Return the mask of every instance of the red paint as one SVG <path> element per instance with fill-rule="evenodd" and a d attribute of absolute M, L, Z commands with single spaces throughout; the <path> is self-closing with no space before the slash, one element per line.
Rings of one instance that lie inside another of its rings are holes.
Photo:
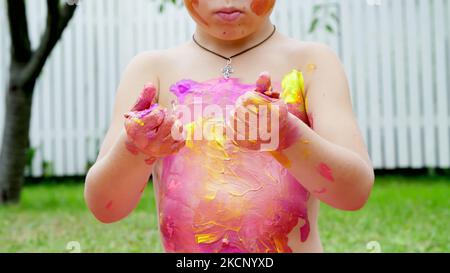
<path fill-rule="evenodd" d="M 154 157 L 153 157 L 146 159 L 145 162 L 147 165 L 151 165 L 154 164 L 155 160 L 156 162 L 156 158 Z"/>
<path fill-rule="evenodd" d="M 157 93 L 156 89 L 154 85 L 150 83 L 149 83 L 144 86 L 144 88 L 139 96 L 139 97 L 135 103 L 135 104 L 131 111 L 142 111 L 150 108 L 155 102 L 156 93 Z"/>
<path fill-rule="evenodd" d="M 186 2 L 186 6 L 187 8 L 191 13 L 193 17 L 203 24 L 207 26 L 209 25 L 200 15 L 197 11 L 194 6 L 199 6 L 199 0 L 187 0 Z"/>
<path fill-rule="evenodd" d="M 314 119 L 312 113 L 308 113 L 307 115 L 308 119 L 309 127 L 312 129 L 314 129 Z"/>
<path fill-rule="evenodd" d="M 139 154 L 139 150 L 138 149 L 135 145 L 130 142 L 127 141 L 125 144 L 127 150 L 134 155 L 135 155 Z"/>
<path fill-rule="evenodd" d="M 253 0 L 251 4 L 251 9 L 255 14 L 259 16 L 263 16 L 267 14 L 273 6 L 274 2 L 273 0 Z"/>
<path fill-rule="evenodd" d="M 331 182 L 334 182 L 334 179 L 331 168 L 326 164 L 325 163 L 321 163 L 318 167 L 319 174 L 326 179 Z"/>
<path fill-rule="evenodd" d="M 105 207 L 105 208 L 109 210 L 110 209 L 111 209 L 113 202 L 114 201 L 109 201 Z"/>

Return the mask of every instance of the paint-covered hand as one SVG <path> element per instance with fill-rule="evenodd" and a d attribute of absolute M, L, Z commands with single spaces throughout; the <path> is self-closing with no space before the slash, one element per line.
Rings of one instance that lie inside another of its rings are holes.
<path fill-rule="evenodd" d="M 279 151 L 287 148 L 300 139 L 300 132 L 297 118 L 289 113 L 287 104 L 279 99 L 279 93 L 271 89 L 271 81 L 268 73 L 262 73 L 257 80 L 255 91 L 246 93 L 237 99 L 234 111 L 230 118 L 229 124 L 234 132 L 234 143 L 239 146 L 252 150 L 265 151 Z"/>
<path fill-rule="evenodd" d="M 174 137 L 173 132 L 182 132 L 182 124 L 175 114 L 155 103 L 156 89 L 153 84 L 147 84 L 142 91 L 135 105 L 130 112 L 124 114 L 125 120 L 125 128 L 128 138 L 126 145 L 129 151 L 135 154 L 140 152 L 148 156 L 147 163 L 151 164 L 159 158 L 173 154 L 179 151 L 185 144 L 184 140 Z"/>

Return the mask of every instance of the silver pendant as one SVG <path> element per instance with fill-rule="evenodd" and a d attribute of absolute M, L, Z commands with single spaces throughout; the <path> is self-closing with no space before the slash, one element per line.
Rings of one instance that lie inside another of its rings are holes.
<path fill-rule="evenodd" d="M 228 59 L 227 64 L 222 70 L 223 77 L 228 80 L 234 72 L 233 68 L 231 64 L 232 60 L 230 59 Z"/>

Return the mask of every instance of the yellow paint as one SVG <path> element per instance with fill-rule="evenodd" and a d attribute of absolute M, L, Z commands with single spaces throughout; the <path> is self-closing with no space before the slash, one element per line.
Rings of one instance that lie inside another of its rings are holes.
<path fill-rule="evenodd" d="M 139 125 L 142 126 L 146 125 L 145 124 L 142 120 L 136 117 L 132 117 L 132 121 L 133 121 Z"/>
<path fill-rule="evenodd" d="M 308 64 L 307 67 L 307 72 L 312 72 L 316 70 L 317 66 L 314 64 Z"/>
<path fill-rule="evenodd" d="M 304 158 L 309 158 L 311 154 L 310 150 L 306 149 L 304 149 L 302 153 Z"/>
<path fill-rule="evenodd" d="M 301 72 L 294 69 L 293 71 L 285 76 L 282 81 L 282 88 L 283 90 L 280 96 L 287 104 L 303 104 L 303 97 L 302 95 L 304 87 L 304 80 L 303 75 Z"/>
<path fill-rule="evenodd" d="M 288 157 L 283 154 L 282 152 L 276 151 L 272 151 L 271 154 L 282 166 L 286 168 L 290 168 L 292 165 L 292 164 Z"/>
<path fill-rule="evenodd" d="M 203 243 L 212 243 L 218 240 L 218 239 L 217 235 L 211 234 L 196 234 L 195 237 L 196 241 L 198 244 Z"/>
<path fill-rule="evenodd" d="M 283 249 L 283 243 L 279 241 L 281 240 L 278 238 L 274 238 L 274 241 L 277 252 L 280 253 L 284 252 Z"/>
<path fill-rule="evenodd" d="M 195 123 L 191 122 L 193 123 L 190 123 L 185 126 L 186 132 L 186 139 L 185 146 L 188 148 L 193 149 L 194 147 L 194 137 L 195 127 Z"/>
<path fill-rule="evenodd" d="M 310 141 L 308 140 L 301 140 L 301 143 L 306 144 L 310 144 Z"/>

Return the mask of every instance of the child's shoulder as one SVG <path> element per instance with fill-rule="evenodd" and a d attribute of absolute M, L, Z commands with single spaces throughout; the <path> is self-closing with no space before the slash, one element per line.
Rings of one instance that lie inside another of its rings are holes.
<path fill-rule="evenodd" d="M 167 66 L 171 63 L 175 62 L 186 53 L 186 50 L 188 43 L 184 43 L 173 47 L 162 49 L 154 49 L 146 51 L 141 52 L 135 55 L 130 62 L 129 65 L 145 71 L 147 71 L 150 69 L 157 74 Z"/>
<path fill-rule="evenodd" d="M 324 43 L 308 41 L 301 41 L 296 39 L 290 38 L 286 38 L 283 43 L 283 47 L 284 47 L 282 52 L 288 52 L 289 55 L 293 55 L 305 60 L 307 59 L 320 60 L 332 58 L 336 58 L 337 56 L 334 50 L 328 45 Z"/>

